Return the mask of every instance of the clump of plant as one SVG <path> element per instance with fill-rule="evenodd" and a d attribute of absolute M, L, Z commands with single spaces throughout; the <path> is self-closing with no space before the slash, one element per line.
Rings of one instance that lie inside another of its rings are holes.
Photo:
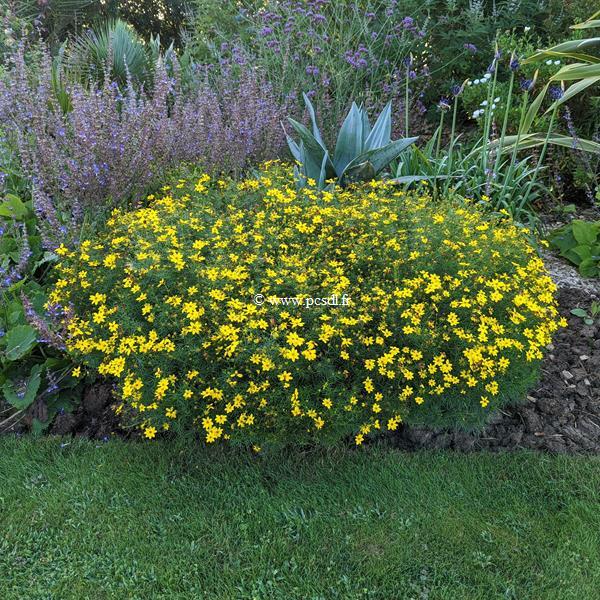
<path fill-rule="evenodd" d="M 600 155 L 600 144 L 593 140 L 580 139 L 572 129 L 567 136 L 557 132 L 559 110 L 570 96 L 569 92 L 554 83 L 553 77 L 537 92 L 538 72 L 530 79 L 520 77 L 521 66 L 519 57 L 514 53 L 506 57 L 497 47 L 494 57 L 485 75 L 477 85 L 485 90 L 485 99 L 473 116 L 481 121 L 482 136 L 469 144 L 459 139 L 457 115 L 459 103 L 469 87 L 469 80 L 452 89 L 451 98 L 442 98 L 439 103 L 439 126 L 427 144 L 421 148 L 412 148 L 395 163 L 395 182 L 408 184 L 425 180 L 434 185 L 436 193 L 445 196 L 452 190 L 481 202 L 497 211 L 506 210 L 515 218 L 522 221 L 532 220 L 532 204 L 547 195 L 548 189 L 543 177 L 549 147 L 555 146 L 578 150 L 585 154 Z M 506 95 L 497 97 L 500 70 L 509 72 Z M 447 144 L 441 144 L 445 122 L 450 111 L 451 115 L 450 135 Z M 511 116 L 516 109 L 518 116 L 516 126 L 511 126 Z M 535 123 L 545 124 L 545 130 L 533 131 Z M 547 116 L 542 119 L 544 102 L 548 103 Z M 536 156 L 530 152 L 532 148 L 539 148 Z"/>
<path fill-rule="evenodd" d="M 585 309 L 577 307 L 571 310 L 571 314 L 575 315 L 583 320 L 585 324 L 589 326 L 594 325 L 596 318 L 600 317 L 600 302 L 593 301 L 589 308 L 589 312 Z"/>
<path fill-rule="evenodd" d="M 41 224 L 50 224 L 48 235 L 53 233 L 60 238 L 65 234 L 59 228 L 80 224 L 86 213 L 96 216 L 112 205 L 126 202 L 136 195 L 145 193 L 171 170 L 183 162 L 202 161 L 208 171 L 235 173 L 263 160 L 276 157 L 285 143 L 280 123 L 288 108 L 275 100 L 269 86 L 257 71 L 248 71 L 237 77 L 224 75 L 216 85 L 202 78 L 184 94 L 177 76 L 170 77 L 163 63 L 156 63 L 152 90 L 136 90 L 130 81 L 125 87 L 107 78 L 98 89 L 71 82 L 62 66 L 54 64 L 48 53 L 43 53 L 37 73 L 33 72 L 20 48 L 12 57 L 10 70 L 0 81 L 0 121 L 7 144 L 15 153 L 28 183 L 36 188 L 35 211 L 44 215 Z"/>
<path fill-rule="evenodd" d="M 417 141 L 417 137 L 391 141 L 391 103 L 386 104 L 372 128 L 365 108 L 353 104 L 339 131 L 334 152 L 330 153 L 325 144 L 317 123 L 313 106 L 308 97 L 304 94 L 304 99 L 309 112 L 312 124 L 312 134 L 304 125 L 291 118 L 287 119 L 300 138 L 299 144 L 287 135 L 288 145 L 292 154 L 300 166 L 296 170 L 297 179 L 304 185 L 309 181 L 317 185 L 318 189 L 322 189 L 333 180 L 342 186 L 355 182 L 372 180 L 408 147 Z"/>
<path fill-rule="evenodd" d="M 327 116 L 323 138 L 330 139 L 330 131 L 338 127 L 353 100 L 380 110 L 388 100 L 393 100 L 416 111 L 420 104 L 419 91 L 427 78 L 426 62 L 428 18 L 415 18 L 414 12 L 391 1 L 344 3 L 328 0 L 293 0 L 281 2 L 270 1 L 264 2 L 251 2 L 234 7 L 238 35 L 230 31 L 226 23 L 216 28 L 226 30 L 210 34 L 209 47 L 214 60 L 219 62 L 230 61 L 234 64 L 243 63 L 261 68 L 282 98 L 298 98 L 305 92 Z M 212 19 L 209 25 L 204 24 L 197 38 L 204 38 L 216 20 Z"/>
<path fill-rule="evenodd" d="M 31 202 L 23 202 L 14 194 L 7 194 L 0 204 L 0 388 L 2 396 L 0 407 L 4 404 L 7 408 L 0 412 L 0 432 L 16 425 L 29 413 L 34 431 L 39 431 L 47 425 L 58 410 L 71 407 L 77 396 L 78 379 L 71 375 L 72 362 L 63 355 L 65 346 L 61 336 L 50 327 L 50 322 L 62 313 L 62 307 L 47 304 L 48 299 L 44 283 L 45 275 L 56 256 L 44 250 L 37 228 Z"/>
<path fill-rule="evenodd" d="M 333 442 L 351 434 L 358 445 L 369 435 L 396 429 L 401 422 L 467 428 L 483 425 L 491 411 L 520 400 L 535 379 L 544 348 L 564 321 L 558 316 L 554 285 L 522 229 L 464 203 L 432 202 L 430 197 L 401 191 L 382 180 L 319 192 L 309 187 L 296 189 L 292 169 L 272 163 L 252 177 L 239 182 L 202 175 L 176 181 L 147 207 L 129 212 L 115 209 L 103 232 L 72 250 L 62 246 L 50 303 L 73 306 L 73 314 L 63 322 L 68 331 L 67 347 L 72 357 L 82 365 L 116 381 L 121 398 L 118 414 L 150 439 L 166 431 L 197 431 L 207 444 L 223 441 L 261 446 L 288 443 Z"/>
<path fill-rule="evenodd" d="M 559 250 L 559 254 L 578 267 L 580 274 L 586 277 L 600 277 L 600 221 L 593 222 L 580 220 L 574 220 L 553 232 L 549 239 L 551 246 Z"/>

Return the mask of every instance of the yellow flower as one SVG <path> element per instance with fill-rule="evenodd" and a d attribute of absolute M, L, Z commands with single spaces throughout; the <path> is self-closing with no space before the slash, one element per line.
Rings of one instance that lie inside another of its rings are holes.
<path fill-rule="evenodd" d="M 144 431 L 144 435 L 147 439 L 151 439 L 155 438 L 157 431 L 156 427 L 151 426 L 147 427 L 146 427 Z"/>

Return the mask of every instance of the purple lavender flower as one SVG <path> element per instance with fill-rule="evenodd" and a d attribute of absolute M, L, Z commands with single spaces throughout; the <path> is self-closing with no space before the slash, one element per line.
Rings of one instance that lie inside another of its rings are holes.
<path fill-rule="evenodd" d="M 549 89 L 549 93 L 550 97 L 554 100 L 558 100 L 563 97 L 564 92 L 560 86 L 551 86 Z"/>
<path fill-rule="evenodd" d="M 519 69 L 520 65 L 520 63 L 517 57 L 515 56 L 513 56 L 510 61 L 509 66 L 511 70 L 515 71 Z"/>
<path fill-rule="evenodd" d="M 470 43 L 465 43 L 463 46 L 464 49 L 474 54 L 478 52 L 478 49 L 474 44 Z"/>

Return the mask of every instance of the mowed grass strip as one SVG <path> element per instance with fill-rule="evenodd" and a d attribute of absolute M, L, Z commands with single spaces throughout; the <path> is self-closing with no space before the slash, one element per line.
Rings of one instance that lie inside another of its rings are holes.
<path fill-rule="evenodd" d="M 529 453 L 499 454 L 465 454 L 434 452 L 407 454 L 386 447 L 257 455 L 234 450 L 191 451 L 168 443 L 137 443 L 3 437 L 0 441 L 0 599 L 74 598 L 327 599 L 395 598 L 468 599 L 515 598 L 540 599 L 597 598 L 600 587 L 600 458 L 555 456 Z"/>

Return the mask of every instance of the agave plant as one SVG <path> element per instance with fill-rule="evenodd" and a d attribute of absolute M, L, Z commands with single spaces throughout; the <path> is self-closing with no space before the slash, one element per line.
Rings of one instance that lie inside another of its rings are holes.
<path fill-rule="evenodd" d="M 301 184 L 306 184 L 307 180 L 314 180 L 319 189 L 324 189 L 328 180 L 337 180 L 338 184 L 344 186 L 354 182 L 372 180 L 408 147 L 419 139 L 414 137 L 391 141 L 391 103 L 386 104 L 372 128 L 365 109 L 353 104 L 339 131 L 334 153 L 330 154 L 323 140 L 317 123 L 313 106 L 305 93 L 304 98 L 312 123 L 312 134 L 305 126 L 291 118 L 287 118 L 290 124 L 299 136 L 299 144 L 286 134 L 287 140 L 291 153 L 301 166 L 296 168 L 296 175 Z"/>

